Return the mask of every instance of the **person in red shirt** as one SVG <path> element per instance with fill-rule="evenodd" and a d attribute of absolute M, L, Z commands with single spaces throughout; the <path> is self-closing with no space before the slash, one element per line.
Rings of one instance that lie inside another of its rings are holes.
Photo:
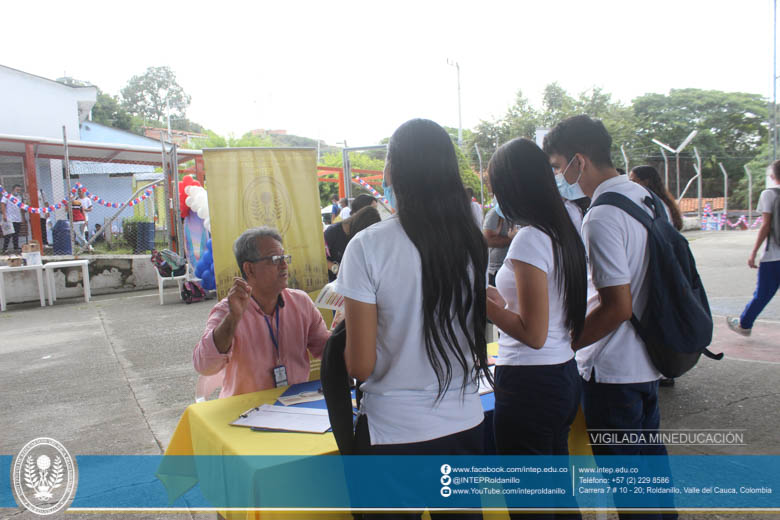
<path fill-rule="evenodd" d="M 287 288 L 288 266 L 292 258 L 283 251 L 282 238 L 276 230 L 264 226 L 245 231 L 234 243 L 233 250 L 243 278 L 236 278 L 227 296 L 212 309 L 204 332 L 193 353 L 193 361 L 196 371 L 203 375 L 213 375 L 224 369 L 224 378 L 220 398 L 308 381 L 310 367 L 309 354 L 320 360 L 326 342 L 330 334 L 321 315 L 306 292 Z"/>

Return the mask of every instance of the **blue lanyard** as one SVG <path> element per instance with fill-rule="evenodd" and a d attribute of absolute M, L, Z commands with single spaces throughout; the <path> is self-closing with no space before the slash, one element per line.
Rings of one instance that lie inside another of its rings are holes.
<path fill-rule="evenodd" d="M 277 358 L 279 358 L 279 341 L 278 341 L 280 337 L 279 320 L 280 309 L 278 303 L 277 304 L 274 311 L 276 316 L 276 327 L 278 336 L 274 334 L 272 326 L 270 321 L 264 313 L 263 315 L 269 331 L 269 334 L 276 350 Z"/>

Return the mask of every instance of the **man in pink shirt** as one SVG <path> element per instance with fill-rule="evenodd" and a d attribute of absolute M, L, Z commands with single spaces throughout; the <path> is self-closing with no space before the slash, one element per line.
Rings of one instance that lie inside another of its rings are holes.
<path fill-rule="evenodd" d="M 321 315 L 305 292 L 287 288 L 288 268 L 292 256 L 284 254 L 281 237 L 276 230 L 266 227 L 258 227 L 246 231 L 234 242 L 233 251 L 244 278 L 235 278 L 227 297 L 219 302 L 211 311 L 205 331 L 193 354 L 194 368 L 202 375 L 214 375 L 224 368 L 224 378 L 220 398 L 308 381 L 310 365 L 307 350 L 316 358 L 320 359 L 329 334 Z"/>

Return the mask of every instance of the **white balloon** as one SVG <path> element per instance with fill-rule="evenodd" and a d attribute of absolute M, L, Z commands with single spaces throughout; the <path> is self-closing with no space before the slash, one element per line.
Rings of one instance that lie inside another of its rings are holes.
<path fill-rule="evenodd" d="M 206 220 L 204 219 L 208 217 L 208 209 L 206 208 L 200 207 L 196 212 L 197 214 L 200 218 Z"/>
<path fill-rule="evenodd" d="M 188 207 L 192 208 L 193 198 L 192 196 L 187 196 L 185 199 L 185 203 Z"/>
<path fill-rule="evenodd" d="M 189 185 L 184 188 L 184 190 L 185 194 L 189 196 L 191 191 L 191 189 L 195 186 Z"/>
<path fill-rule="evenodd" d="M 208 217 L 207 216 L 204 220 L 204 226 L 210 233 L 210 218 Z"/>

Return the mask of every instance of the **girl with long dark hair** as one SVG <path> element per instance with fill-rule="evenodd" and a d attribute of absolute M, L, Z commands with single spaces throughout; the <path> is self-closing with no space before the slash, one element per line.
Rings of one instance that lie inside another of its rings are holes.
<path fill-rule="evenodd" d="M 474 220 L 459 173 L 457 160 L 451 138 L 441 126 L 429 120 L 415 119 L 402 124 L 390 138 L 384 176 L 385 196 L 395 208 L 397 214 L 361 232 L 348 243 L 335 289 L 346 298 L 347 343 L 344 357 L 350 375 L 364 382 L 360 416 L 355 430 L 359 452 L 370 454 L 476 454 L 481 453 L 483 412 L 477 389 L 477 373 L 481 370 L 487 376 L 485 275 L 488 249 Z"/>
<path fill-rule="evenodd" d="M 670 192 L 664 187 L 659 174 L 653 166 L 645 165 L 633 167 L 629 175 L 629 180 L 637 183 L 650 190 L 658 196 L 666 206 L 671 217 L 672 223 L 677 230 L 682 230 L 683 224 L 682 216 L 678 206 Z"/>
<path fill-rule="evenodd" d="M 488 317 L 500 328 L 499 353 L 495 375 L 496 395 L 494 419 L 497 450 L 504 454 L 568 455 L 568 433 L 577 411 L 581 392 L 580 380 L 571 344 L 583 330 L 586 307 L 587 280 L 585 250 L 582 240 L 569 215 L 579 210 L 560 196 L 547 155 L 529 139 L 515 139 L 498 148 L 488 166 L 491 184 L 502 211 L 508 219 L 527 223 L 513 239 L 505 260 L 496 277 L 496 287 L 488 288 Z"/>

